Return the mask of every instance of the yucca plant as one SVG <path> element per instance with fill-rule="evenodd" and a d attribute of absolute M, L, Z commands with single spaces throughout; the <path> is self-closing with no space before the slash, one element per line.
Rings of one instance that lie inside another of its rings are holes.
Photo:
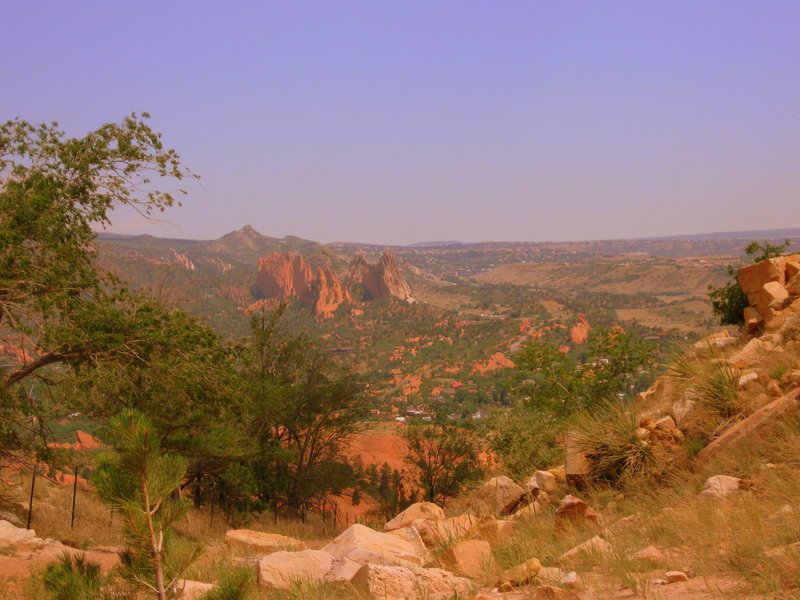
<path fill-rule="evenodd" d="M 591 461 L 590 475 L 593 479 L 614 484 L 619 484 L 648 474 L 654 465 L 655 459 L 653 451 L 649 444 L 637 435 L 638 423 L 638 415 L 632 403 L 614 398 L 608 398 L 599 401 L 592 409 L 581 412 L 576 417 L 574 425 L 574 438 L 578 445 Z"/>
<path fill-rule="evenodd" d="M 175 598 L 178 579 L 196 555 L 196 549 L 186 553 L 176 545 L 170 524 L 186 515 L 190 503 L 179 495 L 178 488 L 186 473 L 187 461 L 181 456 L 163 453 L 157 430 L 144 415 L 136 411 L 128 410 L 112 420 L 110 424 L 117 453 L 103 457 L 98 463 L 94 484 L 101 498 L 113 509 L 121 513 L 127 547 L 121 554 L 121 575 L 136 587 L 148 591 L 162 600 Z"/>
<path fill-rule="evenodd" d="M 230 570 L 226 570 L 220 577 L 213 589 L 201 596 L 201 600 L 244 600 L 249 597 L 254 583 L 254 574 L 252 569 L 242 568 L 238 568 Z"/>
<path fill-rule="evenodd" d="M 692 349 L 685 349 L 670 367 L 669 375 L 678 385 L 685 399 L 695 402 L 699 406 L 726 420 L 738 417 L 744 410 L 738 394 L 738 372 L 724 358 L 716 348 L 710 346 L 701 354 Z"/>
<path fill-rule="evenodd" d="M 58 557 L 56 562 L 49 563 L 46 567 L 43 577 L 44 586 L 52 599 L 56 600 L 94 600 L 99 597 L 103 583 L 103 578 L 99 565 L 86 559 L 84 554 L 72 554 L 66 551 Z"/>

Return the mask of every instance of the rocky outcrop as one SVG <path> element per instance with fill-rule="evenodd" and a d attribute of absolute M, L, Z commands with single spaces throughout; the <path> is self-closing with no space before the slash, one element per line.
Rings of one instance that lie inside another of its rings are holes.
<path fill-rule="evenodd" d="M 498 476 L 489 480 L 470 494 L 468 505 L 468 510 L 473 514 L 478 516 L 487 515 L 502 515 L 511 513 L 519 507 L 526 495 L 526 491 L 507 476 Z"/>
<path fill-rule="evenodd" d="M 408 303 L 412 303 L 416 301 L 410 286 L 399 270 L 394 255 L 385 252 L 376 264 L 370 263 L 361 255 L 354 257 L 350 263 L 349 278 L 353 284 L 364 288 L 367 299 L 377 300 L 392 297 L 397 298 Z"/>
<path fill-rule="evenodd" d="M 768 259 L 739 269 L 738 274 L 738 282 L 741 289 L 747 296 L 750 306 L 745 312 L 745 318 L 748 328 L 752 330 L 764 322 L 770 320 L 800 294 L 800 255 L 796 254 Z"/>
<path fill-rule="evenodd" d="M 570 338 L 573 343 L 578 344 L 583 344 L 587 342 L 591 328 L 590 324 L 587 318 L 584 314 L 578 314 L 576 323 L 574 324 L 570 330 Z"/>
<path fill-rule="evenodd" d="M 315 271 L 302 256 L 274 252 L 259 260 L 255 286 L 258 295 L 264 299 L 295 299 L 304 304 L 312 307 L 316 319 L 330 318 L 342 303 L 351 301 L 349 293 L 341 284 L 337 275 L 332 269 L 325 267 L 318 267 Z"/>
<path fill-rule="evenodd" d="M 323 548 L 324 551 L 336 559 L 346 559 L 362 565 L 369 563 L 408 566 L 420 566 L 423 560 L 417 548 L 407 541 L 397 536 L 379 532 L 360 524 L 354 524 Z"/>
<path fill-rule="evenodd" d="M 435 569 L 411 568 L 368 564 L 361 568 L 353 578 L 351 582 L 356 591 L 362 595 L 376 599 L 409 600 L 445 600 L 455 597 L 465 597 L 473 585 L 469 579 L 458 577 L 447 571 Z"/>

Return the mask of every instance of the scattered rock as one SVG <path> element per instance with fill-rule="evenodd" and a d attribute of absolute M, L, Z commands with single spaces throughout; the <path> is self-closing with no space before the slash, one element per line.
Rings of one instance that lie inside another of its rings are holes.
<path fill-rule="evenodd" d="M 257 564 L 258 584 L 266 588 L 288 590 L 294 582 L 303 580 L 322 581 L 331 570 L 334 558 L 326 552 L 319 550 L 304 550 L 296 552 L 279 551 L 260 558 Z"/>
<path fill-rule="evenodd" d="M 537 471 L 529 478 L 524 487 L 529 491 L 536 490 L 540 490 L 546 492 L 552 492 L 556 486 L 556 477 L 551 472 L 545 471 Z"/>
<path fill-rule="evenodd" d="M 765 551 L 764 554 L 769 557 L 775 559 L 780 559 L 788 557 L 793 557 L 800 556 L 800 542 L 796 542 L 791 544 L 772 548 Z"/>
<path fill-rule="evenodd" d="M 583 485 L 589 477 L 592 462 L 587 456 L 575 433 L 571 433 L 566 436 L 565 451 L 565 476 L 568 483 L 578 486 Z"/>
<path fill-rule="evenodd" d="M 665 579 L 668 584 L 688 581 L 688 576 L 684 572 L 680 571 L 669 571 L 665 573 Z"/>
<path fill-rule="evenodd" d="M 443 509 L 433 503 L 427 502 L 419 502 L 411 505 L 396 516 L 385 525 L 384 531 L 388 532 L 408 526 L 416 519 L 423 519 L 432 521 L 446 518 Z"/>
<path fill-rule="evenodd" d="M 738 384 L 739 388 L 744 388 L 749 382 L 758 380 L 758 375 L 755 371 L 751 371 L 742 375 L 739 379 Z"/>
<path fill-rule="evenodd" d="M 784 504 L 776 511 L 769 516 L 767 520 L 773 521 L 777 521 L 790 516 L 794 514 L 794 510 L 792 506 L 787 504 Z"/>
<path fill-rule="evenodd" d="M 651 545 L 631 555 L 630 558 L 634 560 L 653 563 L 658 563 L 664 560 L 664 554 L 657 548 Z"/>
<path fill-rule="evenodd" d="M 468 510 L 475 515 L 503 515 L 514 511 L 523 500 L 526 494 L 524 489 L 507 476 L 497 476 L 487 481 L 471 493 L 468 502 Z"/>
<path fill-rule="evenodd" d="M 451 571 L 459 575 L 477 579 L 483 578 L 489 572 L 495 572 L 497 568 L 489 542 L 482 540 L 462 540 L 451 546 L 446 550 L 441 559 L 444 566 L 448 567 Z"/>
<path fill-rule="evenodd" d="M 753 338 L 738 352 L 733 356 L 728 359 L 729 364 L 734 367 L 742 369 L 754 366 L 758 363 L 762 354 L 774 351 L 776 347 L 771 343 L 757 338 Z"/>
<path fill-rule="evenodd" d="M 213 584 L 190 580 L 179 580 L 177 587 L 179 591 L 177 596 L 178 600 L 198 600 L 205 594 L 215 587 Z"/>
<path fill-rule="evenodd" d="M 540 561 L 536 558 L 532 558 L 503 572 L 499 577 L 499 581 L 504 582 L 508 582 L 514 585 L 521 585 L 530 581 L 536 577 L 542 568 Z"/>
<path fill-rule="evenodd" d="M 561 559 L 565 561 L 572 561 L 576 559 L 581 555 L 589 555 L 602 556 L 610 554 L 612 550 L 611 545 L 600 537 L 596 536 L 589 540 L 576 546 L 561 555 Z"/>
<path fill-rule="evenodd" d="M 563 498 L 556 511 L 555 518 L 556 526 L 561 528 L 571 525 L 582 525 L 586 524 L 599 526 L 600 522 L 599 515 L 593 510 L 582 500 L 571 495 L 568 495 Z"/>
<path fill-rule="evenodd" d="M 366 564 L 356 573 L 351 582 L 357 592 L 375 599 L 408 600 L 447 600 L 456 595 L 466 595 L 472 587 L 472 582 L 468 579 L 460 577 L 441 569 L 428 569 Z"/>
<path fill-rule="evenodd" d="M 415 549 L 418 555 L 421 559 L 421 564 L 426 564 L 431 561 L 432 557 L 417 528 L 412 525 L 410 525 L 387 533 L 396 536 L 410 543 Z"/>
<path fill-rule="evenodd" d="M 517 525 L 515 521 L 499 520 L 488 515 L 481 518 L 465 536 L 469 539 L 482 539 L 493 545 L 506 540 L 512 536 Z M 527 506 L 532 506 L 537 503 L 534 503 Z"/>
<path fill-rule="evenodd" d="M 411 543 L 395 535 L 379 532 L 360 524 L 354 524 L 325 546 L 323 550 L 332 557 L 337 559 L 346 558 L 362 565 L 369 563 L 388 565 L 415 566 L 422 564 L 422 558 Z"/>
<path fill-rule="evenodd" d="M 741 487 L 742 480 L 738 478 L 725 475 L 716 475 L 707 479 L 699 496 L 715 498 L 724 498 L 730 494 L 738 491 L 743 488 Z"/>
<path fill-rule="evenodd" d="M 580 596 L 574 591 L 547 585 L 537 587 L 533 596 L 533 599 L 538 600 L 580 600 Z"/>
<path fill-rule="evenodd" d="M 766 389 L 767 395 L 773 398 L 777 398 L 783 395 L 783 393 L 778 382 L 774 380 L 770 380 L 767 384 Z"/>
<path fill-rule="evenodd" d="M 675 402 L 672 408 L 672 412 L 677 426 L 683 426 L 695 407 L 695 401 L 683 398 Z"/>
<path fill-rule="evenodd" d="M 676 428 L 675 422 L 671 416 L 665 416 L 655 422 L 654 429 L 657 429 L 661 431 L 670 432 Z"/>
<path fill-rule="evenodd" d="M 554 468 L 547 471 L 554 476 L 556 483 L 566 483 L 566 473 L 564 468 Z"/>
<path fill-rule="evenodd" d="M 229 546 L 242 548 L 248 550 L 255 550 L 263 553 L 267 553 L 279 550 L 300 550 L 306 548 L 302 541 L 289 537 L 277 534 L 245 529 L 227 531 L 225 535 L 225 541 Z"/>

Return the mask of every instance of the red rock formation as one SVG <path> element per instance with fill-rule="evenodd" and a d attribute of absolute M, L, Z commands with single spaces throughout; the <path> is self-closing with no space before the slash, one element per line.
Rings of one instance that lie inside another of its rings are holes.
<path fill-rule="evenodd" d="M 473 366 L 470 374 L 482 374 L 493 373 L 499 369 L 508 368 L 513 368 L 516 364 L 501 352 L 497 352 L 491 356 L 486 360 L 476 362 Z"/>
<path fill-rule="evenodd" d="M 181 253 L 177 252 L 174 248 L 170 248 L 171 256 L 167 259 L 169 263 L 180 268 L 187 270 L 195 270 L 196 268 L 192 261 L 188 257 L 185 253 Z"/>
<path fill-rule="evenodd" d="M 349 275 L 351 280 L 356 284 L 362 285 L 370 299 L 378 299 L 394 297 L 409 303 L 414 303 L 416 300 L 408 283 L 399 271 L 394 255 L 385 252 L 376 264 L 369 263 L 362 255 L 354 257 L 351 262 Z"/>
<path fill-rule="evenodd" d="M 266 299 L 281 298 L 294 298 L 313 307 L 315 319 L 330 318 L 341 303 L 351 300 L 349 293 L 342 286 L 336 273 L 327 267 L 318 267 L 315 274 L 302 256 L 274 252 L 259 260 L 256 282 L 256 287 L 260 296 Z"/>
<path fill-rule="evenodd" d="M 570 331 L 571 341 L 576 344 L 583 344 L 588 340 L 589 332 L 591 328 L 590 324 L 587 318 L 584 314 L 577 314 L 577 321 Z"/>

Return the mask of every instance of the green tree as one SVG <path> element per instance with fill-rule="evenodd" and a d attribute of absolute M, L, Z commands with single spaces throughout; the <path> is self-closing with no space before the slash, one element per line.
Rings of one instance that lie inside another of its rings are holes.
<path fill-rule="evenodd" d="M 186 473 L 187 461 L 181 456 L 162 452 L 159 433 L 150 421 L 141 413 L 129 409 L 113 419 L 109 425 L 115 435 L 116 454 L 99 460 L 93 482 L 100 497 L 113 509 L 119 511 L 123 519 L 127 547 L 121 554 L 121 575 L 136 587 L 150 592 L 162 600 L 176 597 L 176 586 L 181 575 L 196 556 L 196 552 L 181 552 L 176 545 L 171 525 L 187 513 L 190 503 L 177 492 Z"/>
<path fill-rule="evenodd" d="M 340 492 L 352 480 L 352 468 L 339 452 L 362 427 L 367 416 L 369 403 L 361 382 L 351 371 L 303 335 L 287 336 L 278 326 L 283 309 L 273 312 L 256 314 L 251 319 L 252 336 L 244 348 L 242 363 L 243 392 L 246 397 L 249 433 L 258 445 L 258 456 L 254 466 L 262 498 L 277 507 L 281 505 L 301 515 L 328 494 Z"/>
<path fill-rule="evenodd" d="M 744 323 L 743 311 L 749 304 L 749 300 L 739 286 L 737 277 L 739 266 L 729 265 L 726 268 L 730 278 L 728 282 L 719 287 L 708 284 L 708 294 L 712 307 L 712 311 L 719 319 L 721 325 L 740 325 Z M 745 247 L 745 253 L 752 258 L 753 264 L 780 256 L 792 243 L 787 238 L 783 243 L 776 245 L 771 244 L 767 239 L 762 242 L 753 241 Z"/>
<path fill-rule="evenodd" d="M 147 218 L 177 203 L 173 194 L 156 190 L 154 179 L 182 179 L 191 173 L 180 166 L 176 151 L 164 148 L 160 136 L 144 122 L 148 115 L 131 114 L 118 124 L 106 124 L 82 137 L 67 137 L 56 123 L 36 125 L 17 119 L 0 124 L 0 345 L 16 353 L 16 358 L 0 364 L 0 435 L 6 450 L 21 443 L 20 434 L 40 408 L 36 401 L 43 387 L 54 382 L 51 373 L 56 365 L 97 363 L 119 352 L 119 340 L 103 335 L 112 311 L 107 310 L 119 300 L 119 283 L 112 277 L 101 275 L 95 265 L 94 228 L 108 226 L 111 210 L 128 205 Z"/>
<path fill-rule="evenodd" d="M 437 503 L 445 503 L 447 499 L 458 494 L 468 482 L 478 479 L 482 472 L 478 465 L 476 443 L 473 432 L 440 421 L 435 423 L 410 423 L 403 429 L 402 434 L 408 444 L 409 452 L 405 459 L 412 471 L 416 484 L 422 491 L 426 501 Z"/>

